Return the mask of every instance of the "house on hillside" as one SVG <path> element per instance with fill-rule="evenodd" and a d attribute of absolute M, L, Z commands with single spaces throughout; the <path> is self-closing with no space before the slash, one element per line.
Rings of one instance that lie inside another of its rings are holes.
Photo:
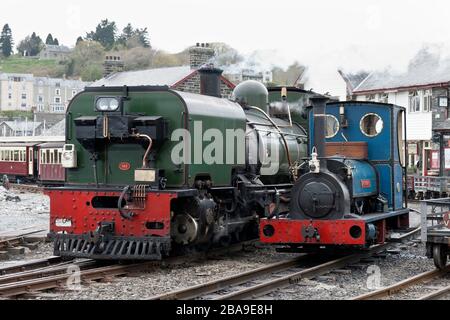
<path fill-rule="evenodd" d="M 39 53 L 39 58 L 42 59 L 51 59 L 61 61 L 67 60 L 69 57 L 72 51 L 71 49 L 65 46 L 61 45 L 45 45 L 44 49 Z"/>
<path fill-rule="evenodd" d="M 409 67 L 407 71 L 402 73 L 396 73 L 391 71 L 375 72 L 371 73 L 357 84 L 347 84 L 347 90 L 350 99 L 360 101 L 370 101 L 397 104 L 406 108 L 407 136 L 407 149 L 408 157 L 407 162 L 410 172 L 426 175 L 450 174 L 450 151 L 440 147 L 439 136 L 442 140 L 442 145 L 450 147 L 450 125 L 448 105 L 450 81 L 450 60 L 440 60 L 432 56 L 427 58 L 415 60 Z M 438 138 L 433 139 L 434 132 L 438 134 Z M 440 163 L 445 163 L 445 167 L 440 168 Z M 349 79 L 344 74 L 344 80 Z"/>
<path fill-rule="evenodd" d="M 175 90 L 196 93 L 202 93 L 202 90 L 199 70 L 211 62 L 215 54 L 214 49 L 207 44 L 198 44 L 194 46 L 189 49 L 190 60 L 190 65 L 174 67 L 160 68 L 136 71 L 116 72 L 109 74 L 104 78 L 93 83 L 91 87 L 112 86 L 167 86 Z M 232 92 L 236 85 L 230 81 L 224 76 L 220 74 L 220 89 L 222 97 L 231 97 Z M 120 61 L 121 60 L 108 58 L 108 61 L 105 61 L 105 67 L 108 66 L 108 62 Z"/>

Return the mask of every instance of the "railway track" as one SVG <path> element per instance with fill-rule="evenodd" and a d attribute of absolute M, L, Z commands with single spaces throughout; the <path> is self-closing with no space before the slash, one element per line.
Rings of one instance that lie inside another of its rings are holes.
<path fill-rule="evenodd" d="M 43 187 L 38 185 L 26 184 L 19 184 L 11 183 L 10 186 L 10 188 L 14 190 L 27 192 L 34 193 L 43 193 Z"/>
<path fill-rule="evenodd" d="M 373 256 L 391 247 L 395 243 L 386 243 L 386 244 L 374 246 L 367 251 L 338 258 L 329 260 L 309 268 L 303 269 L 297 269 L 299 260 L 291 260 L 261 268 L 230 277 L 187 288 L 182 289 L 149 298 L 152 300 L 173 299 L 203 299 L 226 300 L 237 300 L 252 299 L 266 295 L 272 292 L 289 286 L 297 283 L 304 279 L 311 279 L 358 262 L 362 260 Z M 409 239 L 419 233 L 419 228 L 397 238 L 396 242 Z M 283 272 L 288 274 L 279 275 Z"/>
<path fill-rule="evenodd" d="M 181 256 L 171 257 L 162 261 L 156 261 L 127 264 L 110 263 L 106 262 L 102 263 L 92 260 L 86 260 L 70 262 L 64 262 L 53 257 L 39 261 L 26 263 L 16 266 L 0 269 L 0 273 L 4 273 L 0 278 L 0 297 L 13 297 L 45 290 L 58 288 L 67 286 L 68 281 L 73 275 L 74 270 L 80 271 L 75 276 L 82 281 L 95 281 L 112 278 L 118 276 L 123 276 L 131 272 L 143 270 L 163 264 L 176 264 L 185 263 L 189 261 L 204 259 L 216 255 L 221 255 L 242 250 L 247 246 L 253 245 L 256 241 L 250 241 L 235 245 L 225 248 L 221 248 L 207 252 L 191 254 L 187 256 Z M 70 266 L 75 266 L 78 268 L 67 268 Z"/>
<path fill-rule="evenodd" d="M 0 236 L 0 250 L 4 250 L 9 248 L 12 247 L 24 244 L 27 237 L 32 237 L 32 236 L 43 232 L 47 232 L 47 227 L 43 226 L 38 226 L 40 227 L 33 227 L 26 229 L 22 230 L 18 233 L 16 233 L 12 235 L 6 235 Z"/>
<path fill-rule="evenodd" d="M 351 300 L 377 300 L 385 298 L 391 298 L 407 289 L 412 288 L 417 285 L 423 284 L 432 280 L 441 278 L 450 272 L 450 265 L 446 269 L 442 270 L 435 269 L 435 270 L 425 272 L 407 279 L 401 281 L 390 286 L 373 291 L 356 297 Z M 431 293 L 418 298 L 418 300 L 429 300 L 437 298 L 445 295 L 450 292 L 450 286 L 445 288 L 439 289 Z"/>

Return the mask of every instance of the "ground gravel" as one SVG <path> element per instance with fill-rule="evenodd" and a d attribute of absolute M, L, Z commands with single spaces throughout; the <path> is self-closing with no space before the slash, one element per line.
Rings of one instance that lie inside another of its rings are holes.
<path fill-rule="evenodd" d="M 272 248 L 262 246 L 211 259 L 184 263 L 179 265 L 167 265 L 150 267 L 146 270 L 111 279 L 101 282 L 82 283 L 80 290 L 59 289 L 22 298 L 29 299 L 71 299 L 94 300 L 100 299 L 111 300 L 132 300 L 147 299 L 156 295 L 229 276 L 293 257 L 295 255 L 279 254 Z M 263 297 L 265 299 L 292 299 L 296 300 L 325 299 L 335 300 L 346 299 L 371 291 L 371 284 L 378 284 L 370 280 L 374 270 L 380 274 L 379 286 L 386 286 L 420 273 L 434 268 L 432 261 L 426 258 L 424 246 L 416 241 L 398 245 L 395 252 L 384 254 L 377 258 L 310 280 L 303 280 L 297 284 Z M 49 214 L 49 199 L 41 194 L 10 192 L 0 188 L 0 232 L 21 229 L 32 226 L 48 224 Z M 51 244 L 42 243 L 36 251 L 27 250 L 25 255 L 13 257 L 8 261 L 0 261 L 0 266 L 10 265 L 25 260 L 30 260 L 47 257 L 52 254 Z M 397 299 L 409 299 L 422 295 L 440 284 L 439 282 L 424 285 L 408 292 Z M 414 226 L 420 224 L 420 217 L 412 212 L 411 221 Z M 20 196 L 20 202 L 6 201 L 6 195 Z M 418 205 L 412 205 L 416 210 Z"/>

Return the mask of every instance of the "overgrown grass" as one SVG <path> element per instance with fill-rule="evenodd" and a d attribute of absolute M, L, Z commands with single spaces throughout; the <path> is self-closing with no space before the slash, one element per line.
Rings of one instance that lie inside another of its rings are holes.
<path fill-rule="evenodd" d="M 36 76 L 41 76 L 60 77 L 64 74 L 65 68 L 64 64 L 60 63 L 55 60 L 44 60 L 28 58 L 14 56 L 4 59 L 5 58 L 0 59 L 0 72 L 11 73 L 24 73 L 33 74 Z"/>
<path fill-rule="evenodd" d="M 27 118 L 30 120 L 34 119 L 33 118 L 33 113 L 28 111 L 0 111 L 0 118 L 6 118 L 10 119 L 19 118 L 23 118 L 23 119 Z"/>

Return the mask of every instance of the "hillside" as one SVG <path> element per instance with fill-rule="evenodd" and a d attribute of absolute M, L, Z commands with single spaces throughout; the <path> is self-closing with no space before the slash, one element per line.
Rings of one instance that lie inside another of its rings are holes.
<path fill-rule="evenodd" d="M 37 76 L 63 77 L 65 66 L 61 64 L 54 60 L 42 60 L 29 58 L 17 57 L 11 57 L 7 59 L 0 59 L 0 72 L 11 73 L 26 73 L 33 74 Z"/>

